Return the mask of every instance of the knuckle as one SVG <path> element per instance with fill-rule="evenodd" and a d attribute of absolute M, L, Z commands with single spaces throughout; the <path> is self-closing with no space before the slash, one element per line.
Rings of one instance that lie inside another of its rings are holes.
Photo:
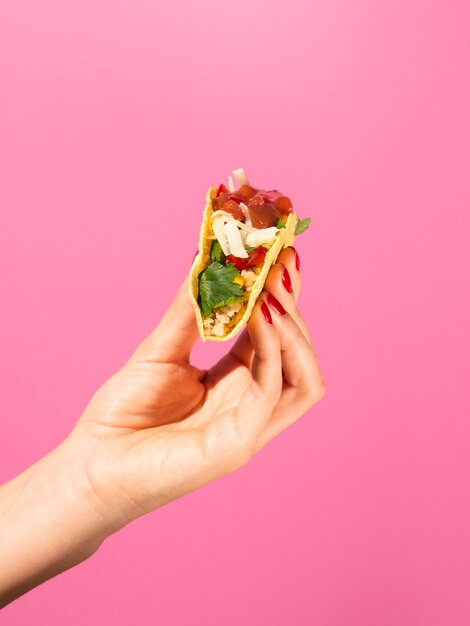
<path fill-rule="evenodd" d="M 272 267 L 270 272 L 271 276 L 275 277 L 276 274 L 278 274 L 282 273 L 285 268 L 285 267 L 284 263 L 283 263 L 278 260 L 276 263 L 274 263 Z"/>
<path fill-rule="evenodd" d="M 227 464 L 229 472 L 235 471 L 247 465 L 250 460 L 252 456 L 250 448 L 246 444 L 238 443 L 232 447 L 227 456 Z"/>
<path fill-rule="evenodd" d="M 277 282 L 285 267 L 285 265 L 278 261 L 272 265 L 269 271 L 265 284 L 268 288 L 268 290 L 272 289 Z"/>
<path fill-rule="evenodd" d="M 240 450 L 238 458 L 238 464 L 236 469 L 240 469 L 248 464 L 252 457 L 252 451 L 250 447 L 246 446 L 245 446 Z"/>
<path fill-rule="evenodd" d="M 323 377 L 319 382 L 311 386 L 310 386 L 308 395 L 310 404 L 313 405 L 317 403 L 325 396 L 326 390 L 326 386 Z"/>
<path fill-rule="evenodd" d="M 326 385 L 324 379 L 322 378 L 316 389 L 316 402 L 320 401 L 325 395 L 326 393 Z"/>

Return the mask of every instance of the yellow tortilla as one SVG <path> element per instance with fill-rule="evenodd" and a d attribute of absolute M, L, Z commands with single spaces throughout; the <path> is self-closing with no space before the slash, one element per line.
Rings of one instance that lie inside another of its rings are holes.
<path fill-rule="evenodd" d="M 289 214 L 286 223 L 286 227 L 278 232 L 275 240 L 271 247 L 267 250 L 265 260 L 261 271 L 252 287 L 245 309 L 234 327 L 223 337 L 206 334 L 203 324 L 203 319 L 199 305 L 197 301 L 199 293 L 199 276 L 202 270 L 211 264 L 210 251 L 213 239 L 209 238 L 211 234 L 211 218 L 213 211 L 213 201 L 217 194 L 217 189 L 211 185 L 206 196 L 206 206 L 204 210 L 199 239 L 198 253 L 194 259 L 189 275 L 189 289 L 195 312 L 198 327 L 202 340 L 220 341 L 226 341 L 234 337 L 243 327 L 249 319 L 258 297 L 263 289 L 270 267 L 275 263 L 279 254 L 283 248 L 293 245 L 295 237 L 295 229 L 297 222 L 297 215 L 293 212 Z"/>

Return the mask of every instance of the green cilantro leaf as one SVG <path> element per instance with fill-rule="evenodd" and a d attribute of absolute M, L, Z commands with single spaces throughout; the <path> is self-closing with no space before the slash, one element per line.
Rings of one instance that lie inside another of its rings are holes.
<path fill-rule="evenodd" d="M 218 240 L 216 239 L 215 239 L 212 244 L 210 254 L 211 261 L 221 261 L 222 249 L 220 244 Z"/>
<path fill-rule="evenodd" d="M 295 230 L 295 234 L 296 236 L 301 234 L 309 227 L 311 220 L 311 218 L 307 217 L 308 218 L 300 219 L 298 220 L 296 226 Z"/>
<path fill-rule="evenodd" d="M 215 261 L 201 272 L 199 279 L 199 301 L 203 317 L 208 317 L 215 308 L 243 300 L 244 291 L 240 286 L 232 281 L 239 273 L 233 264 L 222 265 L 219 261 Z"/>
<path fill-rule="evenodd" d="M 279 220 L 276 226 L 278 229 L 282 229 L 286 227 L 286 221 L 283 219 L 279 219 Z"/>

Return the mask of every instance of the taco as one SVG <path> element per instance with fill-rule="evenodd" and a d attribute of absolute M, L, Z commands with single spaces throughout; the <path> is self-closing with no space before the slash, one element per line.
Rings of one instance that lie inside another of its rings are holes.
<path fill-rule="evenodd" d="M 189 277 L 189 287 L 200 335 L 203 340 L 224 341 L 231 339 L 239 332 L 249 319 L 257 299 L 262 290 L 270 268 L 275 262 L 282 248 L 293 245 L 296 235 L 304 231 L 310 223 L 310 218 L 299 220 L 288 197 L 276 190 L 268 191 L 251 186 L 242 168 L 233 171 L 233 176 L 228 177 L 227 186 L 221 184 L 218 188 L 211 186 L 207 193 L 200 234 L 198 251 L 193 261 Z"/>

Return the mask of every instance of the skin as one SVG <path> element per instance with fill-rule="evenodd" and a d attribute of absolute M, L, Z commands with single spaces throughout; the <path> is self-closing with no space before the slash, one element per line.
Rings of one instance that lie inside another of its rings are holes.
<path fill-rule="evenodd" d="M 282 251 L 271 271 L 247 327 L 227 354 L 207 372 L 190 364 L 190 353 L 198 334 L 185 280 L 172 304 L 156 329 L 138 348 L 127 363 L 96 392 L 74 429 L 61 445 L 22 474 L 0 488 L 0 606 L 4 605 L 35 586 L 91 556 L 106 538 L 134 519 L 245 465 L 259 449 L 300 417 L 324 395 L 325 387 L 308 331 L 296 304 L 301 286 L 300 272 L 296 269 L 294 248 Z M 281 315 L 268 304 L 273 324 L 267 322 L 261 310 L 269 292 L 280 302 L 287 313 Z M 293 290 L 290 294 L 282 283 L 282 273 L 286 268 L 291 278 Z"/>

